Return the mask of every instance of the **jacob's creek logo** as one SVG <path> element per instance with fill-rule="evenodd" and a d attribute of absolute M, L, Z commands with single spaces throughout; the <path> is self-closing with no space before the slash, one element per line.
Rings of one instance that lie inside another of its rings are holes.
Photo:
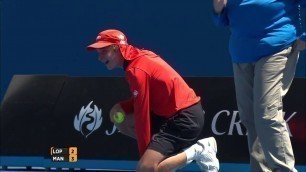
<path fill-rule="evenodd" d="M 82 107 L 78 115 L 75 116 L 74 121 L 74 127 L 77 131 L 81 132 L 82 135 L 86 137 L 86 138 L 101 126 L 102 122 L 102 110 L 100 109 L 95 105 L 94 104 L 94 108 L 91 108 L 91 104 L 94 102 L 92 101 L 85 107 L 87 108 Z"/>
<path fill-rule="evenodd" d="M 211 129 L 213 133 L 213 134 L 218 135 L 247 135 L 247 130 L 245 130 L 239 117 L 239 111 L 222 110 L 218 112 L 214 115 L 214 116 L 211 123 Z M 290 116 L 289 117 L 285 119 L 285 116 L 286 112 L 283 112 L 283 116 L 286 122 L 288 132 L 291 137 L 293 136 L 288 125 L 289 121 L 298 113 L 296 112 L 289 113 Z M 228 124 L 228 128 L 221 127 L 222 125 L 223 127 L 225 123 L 224 122 L 226 121 L 230 121 Z"/>
<path fill-rule="evenodd" d="M 211 132 L 215 135 L 230 135 L 228 136 L 234 135 L 247 136 L 247 131 L 243 126 L 241 121 L 239 117 L 239 111 L 235 110 L 221 110 L 212 115 L 212 121 L 210 122 Z M 74 126 L 76 130 L 81 132 L 86 138 L 92 133 L 99 128 L 102 124 L 102 110 L 97 107 L 98 106 L 94 105 L 94 109 L 91 108 L 93 101 L 92 101 L 85 107 L 87 108 L 82 107 L 79 114 L 75 116 L 74 121 Z M 290 129 L 288 124 L 293 117 L 299 114 L 296 112 L 291 112 L 289 113 L 283 112 L 283 115 L 287 124 L 287 128 L 290 136 L 293 137 L 293 133 L 291 133 Z M 106 129 L 105 135 L 110 136 L 120 132 L 116 127 L 114 123 L 112 128 Z M 134 90 L 132 95 L 137 96 L 138 95 L 138 91 Z M 285 114 L 290 117 L 285 118 Z M 224 127 L 225 124 L 228 127 Z"/>

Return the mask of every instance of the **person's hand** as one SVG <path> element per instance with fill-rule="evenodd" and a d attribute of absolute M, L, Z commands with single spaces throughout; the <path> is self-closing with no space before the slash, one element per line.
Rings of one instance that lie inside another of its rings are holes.
<path fill-rule="evenodd" d="M 213 0 L 214 10 L 216 14 L 220 14 L 223 9 L 223 7 L 224 9 L 227 3 L 227 0 Z"/>
<path fill-rule="evenodd" d="M 295 43 L 293 45 L 293 49 L 297 51 L 301 51 L 306 50 L 306 42 L 303 41 L 299 39 L 297 39 Z"/>
<path fill-rule="evenodd" d="M 125 113 L 123 109 L 122 108 L 119 103 L 118 103 L 114 105 L 110 111 L 109 118 L 110 116 L 110 121 L 114 123 L 113 118 L 114 113 L 116 116 L 117 112 L 121 112 L 124 116 L 125 114 Z"/>

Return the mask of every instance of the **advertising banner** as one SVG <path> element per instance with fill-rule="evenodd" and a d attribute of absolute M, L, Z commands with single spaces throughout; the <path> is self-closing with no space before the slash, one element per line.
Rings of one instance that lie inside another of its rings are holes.
<path fill-rule="evenodd" d="M 119 101 L 127 99 L 131 96 L 125 77 L 80 77 L 29 75 L 15 75 L 12 80 L 1 104 L 1 145 L 1 156 L 42 156 L 47 159 L 58 161 L 96 160 L 128 160 L 137 161 L 139 157 L 136 141 L 121 134 L 109 120 L 109 112 L 113 105 Z M 240 121 L 235 98 L 235 92 L 233 78 L 229 77 L 185 77 L 186 82 L 200 96 L 205 114 L 205 124 L 202 137 L 215 137 L 218 145 L 218 157 L 221 163 L 249 163 L 249 157 L 247 147 L 247 132 Z M 297 165 L 306 165 L 305 157 L 306 153 L 306 105 L 306 80 L 302 78 L 295 78 L 290 90 L 284 99 L 284 116 L 289 129 Z"/>

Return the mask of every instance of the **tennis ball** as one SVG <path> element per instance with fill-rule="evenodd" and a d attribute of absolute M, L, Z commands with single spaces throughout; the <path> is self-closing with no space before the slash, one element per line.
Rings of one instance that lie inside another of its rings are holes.
<path fill-rule="evenodd" d="M 117 115 L 114 114 L 113 116 L 113 120 L 118 124 L 122 123 L 124 120 L 124 114 L 123 116 L 122 112 L 117 112 Z"/>

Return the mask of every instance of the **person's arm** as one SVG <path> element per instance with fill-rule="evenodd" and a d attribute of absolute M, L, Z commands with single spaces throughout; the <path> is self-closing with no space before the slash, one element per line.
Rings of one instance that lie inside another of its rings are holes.
<path fill-rule="evenodd" d="M 296 49 L 298 51 L 302 51 L 306 50 L 306 41 L 305 41 L 301 39 L 297 39 L 295 43 L 293 45 L 293 49 Z"/>
<path fill-rule="evenodd" d="M 225 7 L 227 3 L 227 0 L 213 0 L 213 2 L 214 10 L 215 14 L 220 15 L 223 10 Z"/>
<path fill-rule="evenodd" d="M 135 122 L 135 126 L 137 138 L 138 147 L 140 155 L 142 156 L 146 149 L 151 139 L 151 128 L 150 113 L 149 96 L 150 98 L 149 91 L 150 86 L 149 83 L 149 76 L 144 71 L 137 69 L 133 68 L 128 71 L 127 70 L 127 75 L 126 75 L 130 85 L 130 89 L 134 97 L 134 108 Z"/>
<path fill-rule="evenodd" d="M 306 50 L 306 30 L 305 30 L 306 28 L 305 23 L 301 22 L 300 24 L 302 29 L 301 30 L 302 33 L 301 34 L 299 38 L 296 42 L 294 46 L 296 46 L 295 48 L 299 51 L 301 51 Z M 297 0 L 298 4 L 299 2 L 300 7 L 303 7 L 306 11 L 306 0 Z M 299 11 L 301 11 L 300 9 Z M 302 15 L 301 13 L 300 15 Z"/>
<path fill-rule="evenodd" d="M 125 113 L 130 113 L 134 112 L 134 100 L 132 96 L 130 99 L 119 102 L 120 106 L 121 106 Z"/>
<path fill-rule="evenodd" d="M 229 21 L 227 15 L 226 8 L 227 0 L 213 0 L 213 23 L 214 21 L 215 25 L 220 26 L 227 26 L 229 25 Z"/>

